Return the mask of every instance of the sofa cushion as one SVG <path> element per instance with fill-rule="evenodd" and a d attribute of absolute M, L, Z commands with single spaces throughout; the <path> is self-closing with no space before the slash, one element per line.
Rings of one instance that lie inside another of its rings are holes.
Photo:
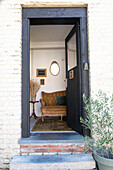
<path fill-rule="evenodd" d="M 62 113 L 66 113 L 66 106 L 45 106 L 47 107 L 42 107 L 41 110 L 43 114 L 53 114 Z"/>
<path fill-rule="evenodd" d="M 66 96 L 56 96 L 56 106 L 63 105 L 65 106 L 66 104 Z"/>
<path fill-rule="evenodd" d="M 47 92 L 42 91 L 42 97 L 46 104 L 46 106 L 55 106 L 56 104 L 56 96 L 66 96 L 66 91 L 58 91 L 50 93 L 45 93 Z"/>

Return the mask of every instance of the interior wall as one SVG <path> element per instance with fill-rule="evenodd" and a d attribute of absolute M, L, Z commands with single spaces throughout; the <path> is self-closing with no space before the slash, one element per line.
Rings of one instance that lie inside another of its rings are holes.
<path fill-rule="evenodd" d="M 65 80 L 66 75 L 65 70 L 66 70 L 65 65 L 65 50 L 63 46 L 61 46 L 61 42 L 60 42 L 60 46 L 59 48 L 59 43 L 57 42 L 56 41 L 56 45 L 54 41 L 54 46 L 48 46 L 48 43 L 49 44 L 53 44 L 49 42 L 49 43 L 46 42 L 46 44 L 43 43 L 43 46 L 41 47 L 38 42 L 37 45 L 37 49 L 36 46 L 36 42 L 34 46 L 35 47 L 34 49 L 32 44 L 31 46 L 32 46 L 30 55 L 31 53 L 30 60 L 31 58 L 30 65 L 30 79 L 37 79 L 38 83 L 39 82 L 41 78 L 44 78 L 45 80 L 45 85 L 41 85 L 41 87 L 39 91 L 38 92 L 36 100 L 40 100 L 42 91 L 49 92 L 64 90 L 66 89 L 66 85 Z M 50 71 L 49 69 L 52 62 L 53 61 L 57 61 L 60 67 L 60 73 L 56 76 L 51 75 Z M 41 69 L 39 68 L 47 69 L 47 77 L 40 77 L 36 77 L 36 69 Z M 39 116 L 41 116 L 41 112 L 40 108 L 41 106 L 40 102 L 35 104 L 36 115 Z M 30 114 L 32 114 L 32 103 L 30 106 Z M 62 44 L 64 44 L 63 42 Z"/>

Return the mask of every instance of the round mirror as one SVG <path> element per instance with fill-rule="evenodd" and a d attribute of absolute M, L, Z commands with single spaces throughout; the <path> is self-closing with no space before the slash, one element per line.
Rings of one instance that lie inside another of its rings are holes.
<path fill-rule="evenodd" d="M 57 62 L 55 61 L 54 60 L 51 64 L 50 68 L 50 72 L 53 76 L 57 76 L 59 74 L 60 70 L 60 68 Z"/>

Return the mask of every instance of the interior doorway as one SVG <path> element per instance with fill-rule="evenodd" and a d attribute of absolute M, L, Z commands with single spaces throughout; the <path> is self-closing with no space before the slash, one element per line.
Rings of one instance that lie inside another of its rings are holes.
<path fill-rule="evenodd" d="M 73 129 L 67 124 L 66 97 L 61 95 L 66 95 L 66 63 L 66 53 L 65 40 L 68 35 L 72 29 L 73 29 L 74 25 L 31 25 L 30 28 L 30 80 L 34 80 L 41 84 L 40 87 L 39 91 L 37 92 L 36 101 L 40 101 L 35 103 L 35 118 L 33 115 L 30 119 L 30 128 L 31 132 L 37 132 L 42 131 L 40 132 L 56 131 L 60 132 L 65 131 L 73 131 Z M 47 103 L 42 107 L 41 103 L 42 97 L 42 93 L 44 93 L 44 91 L 47 99 L 47 95 L 51 96 L 48 102 L 46 98 L 44 102 Z M 46 74 L 44 75 L 37 75 L 37 70 L 42 71 L 46 70 Z M 31 102 L 30 107 L 30 115 L 32 115 L 33 109 L 33 105 Z M 44 121 L 42 121 L 43 110 L 45 111 L 43 112 L 48 112 L 48 116 L 44 115 Z M 52 66 L 55 64 L 59 68 L 58 73 L 55 73 L 57 68 Z M 56 100 L 60 100 L 60 104 L 55 102 L 58 102 Z M 51 100 L 55 100 L 52 104 Z M 75 48 L 76 46 L 76 40 L 75 42 Z M 44 80 L 44 83 L 40 82 Z M 53 67 L 52 71 L 51 67 Z M 61 117 L 62 115 L 62 119 L 61 121 Z M 74 58 L 70 59 L 71 60 Z M 49 93 L 51 94 L 46 94 Z"/>
<path fill-rule="evenodd" d="M 39 8 L 31 9 L 33 8 L 26 9 L 28 8 L 24 8 L 23 11 L 23 35 L 22 52 L 23 56 L 22 79 L 22 128 L 22 137 L 29 137 L 30 135 L 30 103 L 29 105 L 30 97 L 29 83 L 30 81 L 30 25 L 73 25 L 77 26 L 76 29 L 77 36 L 76 40 L 77 44 L 76 43 L 77 53 L 77 72 L 79 79 L 80 80 L 75 81 L 80 83 L 76 84 L 77 86 L 78 86 L 77 91 L 75 91 L 75 86 L 73 86 L 74 91 L 74 95 L 77 92 L 75 97 L 70 98 L 71 95 L 70 95 L 71 83 L 74 84 L 76 83 L 72 83 L 73 79 L 73 74 L 76 78 L 76 68 L 71 68 L 73 69 L 68 70 L 67 64 L 68 58 L 67 54 L 67 50 L 65 50 L 66 56 L 66 87 L 68 102 L 68 110 L 67 108 L 68 114 L 68 119 L 70 116 L 70 111 L 73 106 L 73 110 L 74 114 L 77 110 L 78 118 L 74 120 L 72 117 L 73 121 L 73 123 L 69 118 L 68 120 L 68 124 L 72 126 L 73 130 L 74 128 L 76 131 L 78 126 L 74 126 L 72 125 L 79 124 L 80 126 L 80 120 L 79 122 L 80 115 L 84 117 L 85 117 L 85 113 L 84 106 L 82 98 L 82 95 L 85 93 L 88 98 L 89 94 L 89 77 L 88 68 L 87 71 L 84 68 L 84 64 L 89 62 L 88 61 L 88 57 L 87 38 L 87 27 L 86 8 L 46 8 L 48 9 Z M 89 132 L 80 127 L 79 129 L 81 130 L 78 132 L 84 135 L 89 133 Z M 75 102 L 75 101 L 79 101 L 79 107 Z M 74 105 L 78 106 L 78 109 L 75 108 Z M 65 42 L 68 43 L 68 41 Z"/>
<path fill-rule="evenodd" d="M 31 132 L 48 131 L 71 131 L 75 130 L 81 134 L 81 129 L 80 118 L 81 114 L 80 101 L 80 73 L 79 69 L 80 65 L 79 60 L 80 62 L 79 50 L 80 45 L 79 34 L 79 20 L 73 25 L 31 25 L 30 28 L 30 80 L 34 80 L 40 84 L 40 88 L 36 96 L 36 98 L 34 118 L 32 116 L 32 102 L 30 105 L 30 116 L 31 114 L 30 122 L 30 126 Z M 51 66 L 53 63 L 57 64 L 59 70 L 55 76 L 56 68 L 53 68 L 54 75 L 51 71 Z M 59 91 L 64 95 L 61 91 L 66 91 L 66 96 L 58 96 L 61 94 L 59 93 L 54 97 L 57 91 Z M 59 97 L 61 101 L 63 97 L 63 103 L 56 103 Z M 43 92 L 46 95 L 45 99 L 42 99 Z M 46 74 L 41 74 L 42 71 L 46 71 Z M 41 101 L 46 102 L 44 107 Z M 33 88 L 33 84 L 30 84 L 31 89 Z M 38 76 L 37 70 L 41 72 Z M 49 101 L 46 99 L 48 95 L 49 95 Z M 31 98 L 33 91 L 33 89 L 30 94 Z M 62 116 L 62 120 L 60 120 L 59 116 Z M 55 102 L 50 101 L 55 99 Z M 40 82 L 44 80 L 44 83 Z M 35 88 L 34 86 L 34 91 L 36 91 Z M 51 94 L 46 94 L 50 92 Z M 43 119 L 40 118 L 43 116 Z"/>

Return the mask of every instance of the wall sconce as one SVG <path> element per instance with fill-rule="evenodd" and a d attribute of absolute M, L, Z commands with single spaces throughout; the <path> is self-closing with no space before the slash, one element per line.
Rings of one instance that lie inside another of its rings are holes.
<path fill-rule="evenodd" d="M 86 71 L 90 70 L 89 69 L 89 63 L 88 62 L 84 62 L 83 65 L 83 69 Z"/>

